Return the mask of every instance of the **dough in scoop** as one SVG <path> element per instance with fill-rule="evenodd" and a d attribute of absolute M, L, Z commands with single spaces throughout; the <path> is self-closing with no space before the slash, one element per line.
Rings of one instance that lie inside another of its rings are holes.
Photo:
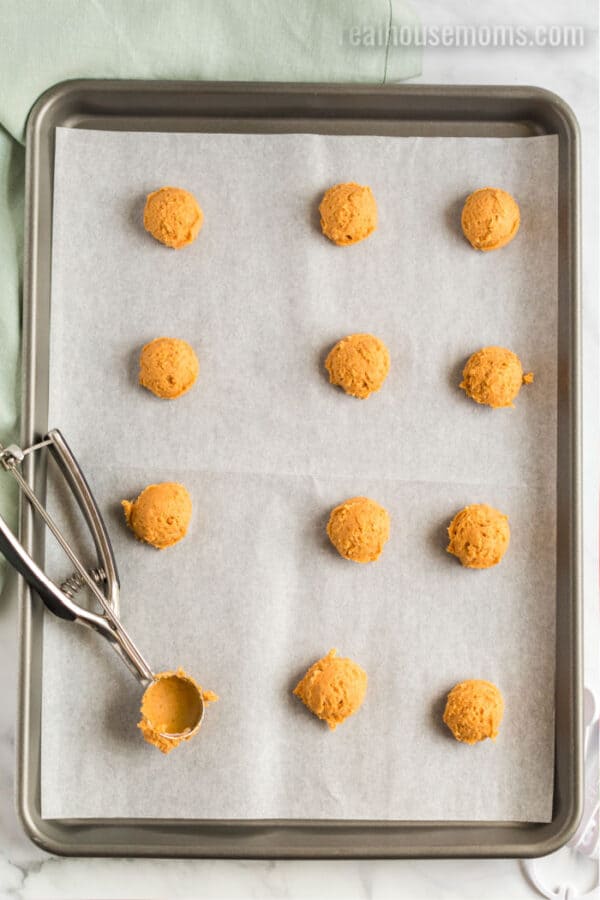
<path fill-rule="evenodd" d="M 339 246 L 351 245 L 363 240 L 373 233 L 377 226 L 377 204 L 370 188 L 351 182 L 337 184 L 326 191 L 319 206 L 322 233 Z"/>
<path fill-rule="evenodd" d="M 510 194 L 498 188 L 487 187 L 476 191 L 467 198 L 462 211 L 461 222 L 464 235 L 475 249 L 489 251 L 501 248 L 510 242 L 516 236 L 520 223 L 520 212 L 518 204 Z"/>
<path fill-rule="evenodd" d="M 521 362 L 518 356 L 506 348 L 492 346 L 483 348 L 470 356 L 463 370 L 463 380 L 459 386 L 475 402 L 495 408 L 513 407 L 513 401 L 517 396 L 523 384 L 531 384 L 535 378 L 532 372 L 524 374 Z"/>
<path fill-rule="evenodd" d="M 497 565 L 503 557 L 508 547 L 510 539 L 510 532 L 508 517 L 489 505 L 483 504 L 473 504 L 462 509 L 453 518 L 448 528 L 450 542 L 446 551 L 456 556 L 465 567 L 475 569 L 484 569 Z"/>
<path fill-rule="evenodd" d="M 181 668 L 174 672 L 168 671 L 157 674 L 143 695 L 141 707 L 141 721 L 137 724 L 145 740 L 159 749 L 162 753 L 167 754 L 182 742 L 190 739 L 193 735 L 202 711 L 202 703 L 218 701 L 218 696 L 213 692 L 204 690 Z"/>
<path fill-rule="evenodd" d="M 175 338 L 160 337 L 145 345 L 140 354 L 139 367 L 139 383 L 161 399 L 175 399 L 186 393 L 196 381 L 199 370 L 198 358 L 189 343 L 184 340 Z"/>
<path fill-rule="evenodd" d="M 158 549 L 170 547 L 182 539 L 186 533 L 192 516 L 192 503 L 190 495 L 182 484 L 167 482 L 147 486 L 133 503 L 123 499 L 122 504 L 127 524 L 139 540 L 149 543 Z"/>
<path fill-rule="evenodd" d="M 359 563 L 371 562 L 378 559 L 389 537 L 390 527 L 390 518 L 386 509 L 375 501 L 365 497 L 354 497 L 332 509 L 327 526 L 327 533 L 333 545 L 344 558 Z"/>
<path fill-rule="evenodd" d="M 306 707 L 333 730 L 347 718 L 358 710 L 363 702 L 367 687 L 367 674 L 359 665 L 350 659 L 336 657 L 337 649 L 332 649 L 327 655 L 313 664 L 292 692 L 303 701 Z"/>
<path fill-rule="evenodd" d="M 156 240 L 171 248 L 178 249 L 192 243 L 196 238 L 203 224 L 203 213 L 194 195 L 184 189 L 176 187 L 164 187 L 148 195 L 144 211 L 144 227 Z"/>
<path fill-rule="evenodd" d="M 347 394 L 362 399 L 368 398 L 371 394 L 380 390 L 389 372 L 390 366 L 390 356 L 386 345 L 372 334 L 360 333 L 350 335 L 337 343 L 326 357 L 325 366 L 329 374 L 330 383 L 342 387 Z"/>
<path fill-rule="evenodd" d="M 504 710 L 504 701 L 501 692 L 493 683 L 482 680 L 467 680 L 456 685 L 448 695 L 443 720 L 450 729 L 457 740 L 471 745 L 489 738 L 493 740 L 497 737 Z"/>

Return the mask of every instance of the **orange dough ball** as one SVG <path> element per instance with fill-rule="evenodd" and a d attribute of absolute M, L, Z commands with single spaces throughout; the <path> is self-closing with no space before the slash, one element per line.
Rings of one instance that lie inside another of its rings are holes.
<path fill-rule="evenodd" d="M 497 565 L 502 559 L 508 547 L 510 539 L 510 530 L 507 516 L 487 504 L 473 504 L 462 509 L 453 518 L 448 528 L 450 542 L 446 551 L 456 556 L 465 567 L 475 569 L 484 569 Z"/>
<path fill-rule="evenodd" d="M 377 226 L 377 204 L 370 188 L 351 182 L 338 184 L 326 191 L 319 206 L 322 233 L 339 246 L 351 245 L 363 240 L 373 233 Z"/>
<path fill-rule="evenodd" d="M 341 340 L 332 348 L 325 361 L 325 367 L 329 373 L 330 383 L 342 387 L 347 394 L 363 399 L 380 390 L 389 372 L 390 366 L 390 356 L 386 345 L 376 337 L 370 334 L 353 334 Z"/>
<path fill-rule="evenodd" d="M 518 204 L 510 194 L 498 188 L 487 187 L 476 191 L 467 198 L 462 211 L 461 222 L 463 233 L 474 249 L 485 251 L 496 250 L 508 244 L 517 234 L 520 224 L 520 212 Z"/>
<path fill-rule="evenodd" d="M 144 227 L 156 240 L 171 248 L 178 249 L 192 243 L 196 238 L 203 224 L 203 213 L 194 195 L 184 189 L 175 187 L 164 187 L 148 195 L 144 211 Z"/>
<path fill-rule="evenodd" d="M 161 337 L 154 340 L 144 346 L 140 354 L 139 383 L 158 397 L 164 399 L 175 399 L 186 393 L 196 381 L 199 370 L 198 359 L 191 345 L 182 339 Z"/>
<path fill-rule="evenodd" d="M 337 650 L 332 649 L 327 655 L 313 664 L 295 688 L 293 692 L 315 716 L 326 722 L 332 731 L 347 718 L 357 712 L 363 702 L 367 687 L 367 674 L 359 665 L 350 659 L 337 657 Z"/>
<path fill-rule="evenodd" d="M 123 499 L 122 504 L 127 524 L 138 539 L 150 544 L 158 549 L 163 549 L 174 545 L 184 537 L 188 529 L 192 513 L 192 503 L 190 495 L 182 484 L 167 482 L 147 486 L 133 503 Z"/>
<path fill-rule="evenodd" d="M 390 529 L 390 518 L 386 509 L 375 501 L 365 497 L 356 497 L 349 499 L 332 510 L 327 526 L 327 533 L 332 544 L 343 557 L 354 562 L 363 563 L 371 562 L 378 559 L 389 537 Z"/>
<path fill-rule="evenodd" d="M 467 680 L 456 685 L 448 695 L 443 720 L 458 741 L 472 745 L 489 738 L 493 740 L 497 737 L 504 710 L 504 700 L 501 692 L 493 683 L 482 680 Z"/>

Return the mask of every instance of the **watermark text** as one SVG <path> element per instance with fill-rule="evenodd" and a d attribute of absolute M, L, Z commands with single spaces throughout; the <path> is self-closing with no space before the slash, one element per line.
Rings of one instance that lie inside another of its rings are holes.
<path fill-rule="evenodd" d="M 395 47 L 520 48 L 582 48 L 585 43 L 585 29 L 579 25 L 547 24 L 528 27 L 520 25 L 501 24 L 491 25 L 433 25 L 381 23 L 353 25 L 344 29 L 342 42 L 357 47 L 384 47 L 389 45 Z"/>

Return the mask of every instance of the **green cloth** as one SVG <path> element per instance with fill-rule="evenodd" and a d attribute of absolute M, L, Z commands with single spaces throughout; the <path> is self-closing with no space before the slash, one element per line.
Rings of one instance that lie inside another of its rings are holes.
<path fill-rule="evenodd" d="M 23 237 L 24 152 L 24 148 L 15 141 L 0 127 L 0 374 L 0 441 L 5 444 L 15 440 L 17 436 L 20 399 L 20 304 Z M 14 528 L 16 520 L 18 492 L 14 480 L 0 470 L 0 512 Z M 4 560 L 0 558 L 0 589 L 2 585 Z"/>
<path fill-rule="evenodd" d="M 116 78 L 386 83 L 420 74 L 420 50 L 400 45 L 401 26 L 414 26 L 418 19 L 404 0 L 166 0 L 0 0 L 0 27 L 3 40 L 0 52 L 0 322 L 2 339 L 0 357 L 0 441 L 5 444 L 18 439 L 20 314 L 20 278 L 23 242 L 24 131 L 29 110 L 43 90 L 63 80 L 82 77 Z M 14 526 L 16 522 L 16 493 L 11 479 L 0 474 L 0 512 Z"/>

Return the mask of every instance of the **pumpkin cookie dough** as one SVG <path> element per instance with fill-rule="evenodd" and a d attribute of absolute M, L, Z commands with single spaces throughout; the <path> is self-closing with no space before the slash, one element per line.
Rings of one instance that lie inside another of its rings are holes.
<path fill-rule="evenodd" d="M 375 501 L 365 497 L 355 497 L 347 500 L 332 510 L 327 526 L 327 532 L 329 539 L 340 555 L 349 560 L 360 563 L 368 563 L 378 559 L 389 537 L 390 527 L 390 518 L 386 509 Z"/>
<path fill-rule="evenodd" d="M 198 731 L 203 715 L 204 703 L 218 701 L 218 696 L 211 691 L 205 691 L 180 667 L 176 672 L 164 672 L 157 674 L 143 695 L 141 707 L 141 721 L 137 724 L 145 740 L 159 749 L 162 753 L 167 754 L 182 742 L 190 739 Z"/>
<path fill-rule="evenodd" d="M 186 393 L 196 381 L 199 370 L 198 359 L 192 347 L 185 340 L 174 338 L 160 337 L 145 345 L 140 353 L 139 368 L 139 384 L 161 399 L 175 399 Z"/>
<path fill-rule="evenodd" d="M 474 249 L 485 251 L 498 249 L 509 243 L 516 236 L 520 223 L 520 212 L 518 204 L 510 194 L 498 188 L 487 187 L 476 191 L 467 198 L 462 211 L 461 222 L 463 233 Z"/>
<path fill-rule="evenodd" d="M 127 524 L 139 540 L 146 542 L 159 549 L 170 547 L 182 539 L 186 533 L 192 516 L 192 503 L 190 495 L 182 484 L 167 482 L 147 486 L 133 503 L 123 499 L 122 504 Z"/>
<path fill-rule="evenodd" d="M 203 213 L 194 195 L 184 189 L 176 187 L 164 187 L 148 195 L 144 211 L 144 227 L 156 240 L 171 248 L 178 249 L 190 244 L 195 240 L 203 224 Z"/>
<path fill-rule="evenodd" d="M 326 191 L 319 206 L 322 233 L 339 246 L 351 245 L 363 240 L 373 233 L 377 226 L 377 205 L 370 187 L 351 182 L 338 184 Z"/>
<path fill-rule="evenodd" d="M 368 398 L 371 394 L 380 390 L 389 372 L 390 366 L 390 355 L 386 346 L 380 339 L 370 334 L 360 333 L 350 335 L 339 341 L 332 349 L 325 360 L 325 366 L 329 374 L 330 383 L 342 387 L 347 394 L 362 399 Z"/>
<path fill-rule="evenodd" d="M 465 567 L 475 569 L 484 569 L 497 565 L 502 559 L 508 547 L 510 539 L 510 530 L 507 516 L 487 504 L 473 504 L 462 509 L 453 518 L 448 528 L 450 542 L 446 551 L 456 556 Z"/>
<path fill-rule="evenodd" d="M 443 720 L 458 741 L 472 745 L 488 738 L 493 740 L 497 737 L 504 710 L 504 700 L 501 692 L 493 683 L 482 680 L 467 680 L 456 685 L 448 695 Z"/>
<path fill-rule="evenodd" d="M 313 714 L 328 724 L 332 731 L 347 718 L 358 710 L 363 702 L 367 687 L 367 674 L 359 665 L 350 659 L 337 657 L 337 650 L 332 648 L 327 655 L 313 664 L 295 688 L 293 692 Z"/>
<path fill-rule="evenodd" d="M 531 384 L 535 378 L 532 372 L 524 374 L 521 362 L 518 356 L 506 348 L 492 346 L 482 348 L 469 358 L 463 370 L 463 380 L 459 386 L 475 402 L 495 408 L 514 407 L 513 401 L 517 396 L 523 384 Z"/>

